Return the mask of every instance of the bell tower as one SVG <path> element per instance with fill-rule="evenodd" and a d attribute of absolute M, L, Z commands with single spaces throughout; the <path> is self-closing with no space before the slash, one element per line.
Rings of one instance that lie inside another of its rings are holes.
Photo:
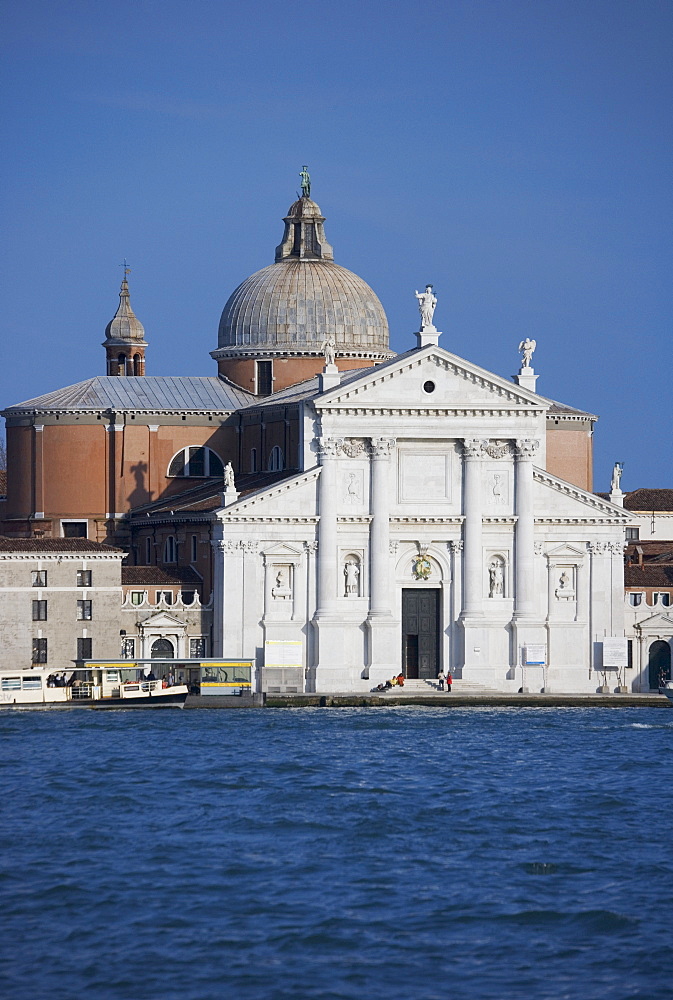
<path fill-rule="evenodd" d="M 148 345 L 144 338 L 144 328 L 132 310 L 127 277 L 131 270 L 124 264 L 124 275 L 121 285 L 118 308 L 114 317 L 107 326 L 105 332 L 106 338 L 102 345 L 106 351 L 106 375 L 111 376 L 145 376 L 145 349 Z"/>

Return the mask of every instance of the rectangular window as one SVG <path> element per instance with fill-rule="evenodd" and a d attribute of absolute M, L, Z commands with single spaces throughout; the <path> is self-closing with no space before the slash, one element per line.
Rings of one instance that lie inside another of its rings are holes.
<path fill-rule="evenodd" d="M 157 605 L 163 598 L 166 604 L 171 605 L 173 602 L 173 595 L 172 591 L 156 591 L 156 601 Z"/>
<path fill-rule="evenodd" d="M 92 600 L 77 600 L 77 620 L 83 621 L 92 619 Z"/>
<path fill-rule="evenodd" d="M 206 475 L 206 467 L 205 469 L 206 456 L 205 447 L 189 448 L 189 476 L 202 477 Z"/>
<path fill-rule="evenodd" d="M 663 592 L 658 594 L 659 600 L 659 604 L 666 607 L 669 607 L 671 602 L 670 594 L 667 592 Z"/>
<path fill-rule="evenodd" d="M 1 681 L 0 690 L 6 691 L 21 690 L 21 676 L 15 677 L 3 677 Z"/>
<path fill-rule="evenodd" d="M 92 659 L 92 638 L 80 638 L 77 639 L 77 660 Z"/>
<path fill-rule="evenodd" d="M 47 621 L 47 600 L 32 600 L 32 621 Z"/>
<path fill-rule="evenodd" d="M 43 570 L 39 570 L 37 571 L 33 571 L 31 575 L 32 583 L 33 587 L 47 587 L 47 571 Z"/>
<path fill-rule="evenodd" d="M 32 642 L 32 662 L 35 664 L 40 664 L 47 663 L 47 638 L 34 638 Z"/>
<path fill-rule="evenodd" d="M 639 527 L 626 527 L 626 540 L 628 541 L 639 540 Z"/>
<path fill-rule="evenodd" d="M 272 361 L 257 361 L 257 394 L 264 396 L 272 395 L 273 387 Z"/>
<path fill-rule="evenodd" d="M 150 537 L 146 537 L 145 550 L 145 559 L 146 565 L 151 565 L 152 559 L 152 541 Z"/>
<path fill-rule="evenodd" d="M 145 596 L 145 591 L 132 591 L 131 594 L 131 604 L 137 606 L 142 604 L 144 600 Z"/>
<path fill-rule="evenodd" d="M 205 637 L 193 637 L 189 639 L 190 659 L 197 659 L 205 657 Z"/>
<path fill-rule="evenodd" d="M 87 521 L 67 521 L 62 523 L 62 532 L 64 538 L 87 538 L 87 530 L 88 526 Z"/>
<path fill-rule="evenodd" d="M 77 587 L 92 587 L 92 575 L 91 571 L 79 570 L 77 572 L 77 576 L 76 583 Z"/>
<path fill-rule="evenodd" d="M 198 553 L 198 536 L 194 534 L 191 537 L 191 562 L 196 564 Z"/>
<path fill-rule="evenodd" d="M 183 605 L 189 605 L 193 604 L 195 597 L 195 591 L 191 590 L 182 590 L 180 594 Z"/>
<path fill-rule="evenodd" d="M 134 638 L 124 637 L 121 643 L 121 654 L 123 659 L 134 659 L 135 655 L 135 642 Z"/>
<path fill-rule="evenodd" d="M 42 678 L 38 675 L 29 675 L 23 677 L 23 685 L 22 683 L 23 690 L 38 690 L 42 688 Z"/>

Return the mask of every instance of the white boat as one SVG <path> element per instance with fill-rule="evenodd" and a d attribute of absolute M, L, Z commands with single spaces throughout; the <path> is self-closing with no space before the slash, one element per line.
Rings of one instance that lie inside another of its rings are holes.
<path fill-rule="evenodd" d="M 660 693 L 664 694 L 669 700 L 673 701 L 673 681 L 668 681 L 663 688 L 659 689 Z"/>
<path fill-rule="evenodd" d="M 36 667 L 24 670 L 0 669 L 0 708 L 71 708 L 84 707 L 97 709 L 116 708 L 146 708 L 183 707 L 189 691 L 186 684 L 174 684 L 166 677 L 155 678 L 152 673 L 132 662 L 97 664 L 91 663 L 69 670 L 58 670 Z"/>

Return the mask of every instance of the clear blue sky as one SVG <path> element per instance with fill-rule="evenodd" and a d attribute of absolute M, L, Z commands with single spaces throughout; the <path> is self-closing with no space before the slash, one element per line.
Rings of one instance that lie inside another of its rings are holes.
<path fill-rule="evenodd" d="M 130 260 L 132 303 L 148 334 L 148 374 L 213 374 L 219 314 L 232 289 L 247 275 L 271 262 L 302 163 L 308 163 L 337 262 L 362 275 L 379 294 L 390 320 L 392 349 L 406 350 L 419 321 L 413 289 L 428 281 L 436 285 L 441 346 L 506 377 L 518 368 L 517 343 L 528 334 L 539 343 L 534 360 L 540 393 L 597 413 L 595 489 L 607 489 L 614 460 L 625 461 L 623 487 L 673 486 L 671 439 L 671 129 L 673 6 L 669 0 L 447 0 L 443 2 L 224 0 L 86 0 L 2 0 L 3 253 L 0 406 L 8 405 L 104 372 L 103 330 L 116 309 L 122 259 Z"/>

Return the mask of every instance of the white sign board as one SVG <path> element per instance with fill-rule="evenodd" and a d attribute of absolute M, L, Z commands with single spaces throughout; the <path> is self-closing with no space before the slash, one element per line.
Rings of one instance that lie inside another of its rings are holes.
<path fill-rule="evenodd" d="M 546 644 L 529 644 L 523 647 L 523 661 L 524 665 L 544 665 L 546 662 Z"/>
<path fill-rule="evenodd" d="M 282 667 L 301 667 L 303 663 L 303 642 L 300 640 L 267 640 L 265 643 L 265 668 L 273 667 L 275 668 Z"/>
<path fill-rule="evenodd" d="M 627 639 L 622 637 L 602 639 L 602 663 L 603 667 L 619 668 L 627 665 L 628 660 L 627 647 Z"/>

